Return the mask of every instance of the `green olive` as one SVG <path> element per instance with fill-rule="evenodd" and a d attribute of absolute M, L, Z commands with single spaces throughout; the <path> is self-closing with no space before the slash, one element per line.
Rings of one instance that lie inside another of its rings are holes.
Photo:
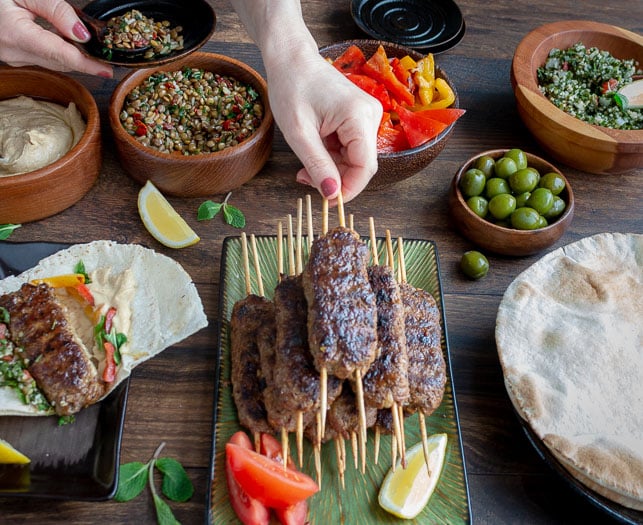
<path fill-rule="evenodd" d="M 548 212 L 553 205 L 554 197 L 550 189 L 539 187 L 534 190 L 531 195 L 527 201 L 527 206 L 533 208 L 540 214 L 544 214 Z"/>
<path fill-rule="evenodd" d="M 484 191 L 486 180 L 485 174 L 480 170 L 475 168 L 471 168 L 462 175 L 459 186 L 462 193 L 465 198 L 479 195 Z"/>
<path fill-rule="evenodd" d="M 486 217 L 488 210 L 488 200 L 481 196 L 471 196 L 466 202 L 470 209 L 477 215 L 482 218 Z"/>
<path fill-rule="evenodd" d="M 486 257 L 478 251 L 472 250 L 464 253 L 461 259 L 460 266 L 465 275 L 472 279 L 479 279 L 483 277 L 488 273 L 489 267 L 489 263 Z"/>
<path fill-rule="evenodd" d="M 551 208 L 543 215 L 546 219 L 550 220 L 559 216 L 562 214 L 566 207 L 565 201 L 559 196 L 555 195 L 553 200 L 553 204 Z"/>
<path fill-rule="evenodd" d="M 516 196 L 516 208 L 522 207 L 526 206 L 527 201 L 529 198 L 531 194 L 531 192 L 525 192 L 517 195 Z"/>
<path fill-rule="evenodd" d="M 495 161 L 490 155 L 484 155 L 480 157 L 475 161 L 474 167 L 480 170 L 484 173 L 487 178 L 493 176 L 494 171 Z"/>
<path fill-rule="evenodd" d="M 518 170 L 526 168 L 528 164 L 527 154 L 523 150 L 516 148 L 512 148 L 504 154 L 504 156 L 513 159 L 515 162 Z"/>
<path fill-rule="evenodd" d="M 504 193 L 510 193 L 510 189 L 509 185 L 506 180 L 498 177 L 493 177 L 487 180 L 485 192 L 486 196 L 489 200 L 496 195 Z"/>
<path fill-rule="evenodd" d="M 512 195 L 507 193 L 503 193 L 495 196 L 490 200 L 488 205 L 489 213 L 496 219 L 502 220 L 510 216 L 516 208 L 516 198 Z"/>
<path fill-rule="evenodd" d="M 518 194 L 526 192 L 530 192 L 536 188 L 539 182 L 538 172 L 532 169 L 526 168 L 522 168 L 513 173 L 509 178 L 509 184 L 513 192 Z"/>
<path fill-rule="evenodd" d="M 495 176 L 501 178 L 506 179 L 518 169 L 516 163 L 512 158 L 506 157 L 501 157 L 496 161 L 494 169 Z"/>
<path fill-rule="evenodd" d="M 543 175 L 538 186 L 549 189 L 553 195 L 558 195 L 562 192 L 565 187 L 565 181 L 558 173 L 550 172 Z"/>
<path fill-rule="evenodd" d="M 511 223 L 514 228 L 522 230 L 532 230 L 537 229 L 540 223 L 540 215 L 535 209 L 528 207 L 522 207 L 516 209 L 511 215 Z"/>
<path fill-rule="evenodd" d="M 548 226 L 548 222 L 546 218 L 544 216 L 540 215 L 539 217 L 537 229 L 543 228 L 547 226 Z"/>

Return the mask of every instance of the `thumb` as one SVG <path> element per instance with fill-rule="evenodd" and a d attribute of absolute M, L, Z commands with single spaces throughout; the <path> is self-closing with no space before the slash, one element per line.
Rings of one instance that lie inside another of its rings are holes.
<path fill-rule="evenodd" d="M 297 151 L 293 148 L 303 164 L 303 168 L 297 175 L 297 181 L 314 187 L 318 189 L 322 196 L 329 200 L 333 200 L 341 189 L 341 177 L 337 167 L 331 155 L 326 149 L 321 141 L 308 147 L 303 146 L 302 151 Z"/>

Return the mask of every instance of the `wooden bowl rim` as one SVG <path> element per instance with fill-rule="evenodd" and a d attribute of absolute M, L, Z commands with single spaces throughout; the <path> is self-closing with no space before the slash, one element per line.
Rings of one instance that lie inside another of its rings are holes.
<path fill-rule="evenodd" d="M 497 233 L 520 237 L 532 237 L 539 234 L 544 234 L 559 228 L 568 216 L 573 213 L 575 204 L 573 191 L 569 182 L 562 172 L 555 166 L 541 157 L 532 153 L 525 151 L 529 160 L 536 161 L 546 166 L 549 171 L 558 173 L 565 181 L 568 198 L 566 207 L 564 212 L 557 220 L 545 227 L 532 230 L 522 230 L 504 227 L 490 222 L 474 213 L 469 207 L 459 189 L 459 180 L 465 172 L 480 157 L 488 155 L 495 159 L 502 157 L 510 149 L 495 149 L 481 152 L 469 158 L 459 169 L 453 179 L 452 184 L 454 195 L 458 203 L 468 216 L 481 226 Z"/>
<path fill-rule="evenodd" d="M 133 71 L 127 74 L 118 84 L 111 95 L 108 110 L 110 125 L 115 136 L 122 140 L 130 147 L 138 151 L 142 154 L 163 161 L 170 161 L 187 162 L 196 164 L 209 163 L 216 161 L 223 161 L 230 157 L 235 157 L 246 154 L 247 151 L 262 143 L 270 133 L 274 120 L 267 95 L 268 91 L 266 81 L 257 71 L 247 64 L 231 57 L 222 54 L 197 51 L 186 57 L 168 64 L 162 64 L 157 67 Z M 175 71 L 195 61 L 212 60 L 226 63 L 243 70 L 254 78 L 259 88 L 264 110 L 264 114 L 260 125 L 250 138 L 234 146 L 229 147 L 217 152 L 204 153 L 196 155 L 184 155 L 173 153 L 165 153 L 141 144 L 125 131 L 121 125 L 119 117 L 123 102 L 129 91 L 125 91 L 125 84 L 135 79 L 140 82 L 150 75 L 160 71 Z"/>
<path fill-rule="evenodd" d="M 613 25 L 587 20 L 565 20 L 542 25 L 529 32 L 519 43 L 514 53 L 511 69 L 514 86 L 514 90 L 524 89 L 530 92 L 545 103 L 541 106 L 532 103 L 529 97 L 523 97 L 526 103 L 534 110 L 546 117 L 558 121 L 570 131 L 594 139 L 597 135 L 597 130 L 616 142 L 636 144 L 643 142 L 643 130 L 620 130 L 591 124 L 570 115 L 556 106 L 543 95 L 538 87 L 537 77 L 532 62 L 532 58 L 536 51 L 557 34 L 562 33 L 577 33 L 591 31 L 628 40 L 643 47 L 643 37 L 625 29 Z"/>
<path fill-rule="evenodd" d="M 55 78 L 73 87 L 78 94 L 78 98 L 74 101 L 78 110 L 82 113 L 83 109 L 78 106 L 77 100 L 82 100 L 88 107 L 87 115 L 83 114 L 86 125 L 86 129 L 78 142 L 64 156 L 52 163 L 39 169 L 25 173 L 0 177 L 0 187 L 9 188 L 28 186 L 48 176 L 69 164 L 73 163 L 77 156 L 90 145 L 94 138 L 96 133 L 100 133 L 100 116 L 98 107 L 94 98 L 86 87 L 74 79 L 60 72 L 48 70 L 37 66 L 26 66 L 17 68 L 9 66 L 0 66 L 0 78 L 4 71 L 18 71 L 21 75 L 32 76 L 44 80 Z M 26 92 L 22 91 L 17 95 L 32 96 Z M 43 100 L 48 100 L 40 97 Z"/>
<path fill-rule="evenodd" d="M 349 39 L 335 42 L 319 47 L 319 53 L 324 57 L 324 53 L 334 48 L 347 48 L 353 45 L 364 45 L 375 46 L 382 45 L 385 49 L 389 48 L 407 54 L 416 60 L 423 58 L 427 54 L 406 46 L 392 42 L 374 39 Z M 380 153 L 377 156 L 378 160 L 395 160 L 419 153 L 434 146 L 442 140 L 447 138 L 455 126 L 455 121 L 434 138 L 419 146 L 398 152 Z M 448 83 L 455 95 L 455 101 L 451 107 L 459 108 L 459 96 L 456 88 L 447 74 L 438 64 L 435 64 L 436 73 Z M 333 59 L 336 59 L 340 55 L 336 55 Z"/>

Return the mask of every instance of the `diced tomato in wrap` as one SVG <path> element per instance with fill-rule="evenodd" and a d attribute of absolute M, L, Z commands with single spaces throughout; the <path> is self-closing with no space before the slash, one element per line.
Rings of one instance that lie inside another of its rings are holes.
<path fill-rule="evenodd" d="M 403 103 L 409 106 L 413 105 L 415 100 L 414 96 L 408 88 L 396 77 L 390 64 L 384 48 L 380 45 L 377 50 L 366 62 L 362 67 L 362 72 L 370 76 L 384 85 L 389 92 L 391 97 L 401 104 Z"/>
<path fill-rule="evenodd" d="M 234 477 L 232 471 L 228 455 L 226 453 L 226 478 L 231 504 L 239 520 L 245 525 L 268 525 L 270 522 L 270 510 L 262 503 L 246 494 Z M 252 450 L 252 445 L 250 440 L 244 431 L 238 431 L 232 437 L 229 442 L 245 449 Z"/>
<path fill-rule="evenodd" d="M 382 105 L 384 111 L 390 110 L 392 106 L 388 91 L 385 86 L 376 80 L 368 76 L 355 73 L 347 73 L 345 76 L 353 83 L 364 91 L 378 100 Z"/>
<path fill-rule="evenodd" d="M 279 521 L 283 525 L 303 525 L 307 522 L 308 508 L 307 500 L 302 501 L 284 509 L 275 509 L 275 513 Z M 262 433 L 260 440 L 261 453 L 266 456 L 283 465 L 283 456 L 281 444 L 270 434 Z M 293 470 L 297 470 L 295 465 L 290 456 L 287 459 L 287 468 Z"/>
<path fill-rule="evenodd" d="M 448 125 L 425 115 L 418 114 L 422 112 L 413 112 L 399 105 L 394 103 L 394 109 L 398 115 L 401 124 L 409 144 L 412 148 L 420 145 L 432 139 L 448 127 Z"/>
<path fill-rule="evenodd" d="M 365 56 L 359 47 L 355 45 L 351 45 L 345 52 L 332 62 L 334 67 L 344 74 L 349 73 L 361 73 L 361 68 L 366 62 Z"/>

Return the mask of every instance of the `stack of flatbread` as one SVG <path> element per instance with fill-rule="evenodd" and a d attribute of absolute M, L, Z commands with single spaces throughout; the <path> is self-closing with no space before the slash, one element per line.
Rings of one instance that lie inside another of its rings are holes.
<path fill-rule="evenodd" d="M 638 510 L 643 510 L 643 234 L 604 233 L 585 238 L 549 253 L 518 276 L 506 291 L 499 308 L 496 327 L 496 342 L 508 393 L 517 411 L 554 455 L 575 478 L 592 490 L 617 503 Z"/>

